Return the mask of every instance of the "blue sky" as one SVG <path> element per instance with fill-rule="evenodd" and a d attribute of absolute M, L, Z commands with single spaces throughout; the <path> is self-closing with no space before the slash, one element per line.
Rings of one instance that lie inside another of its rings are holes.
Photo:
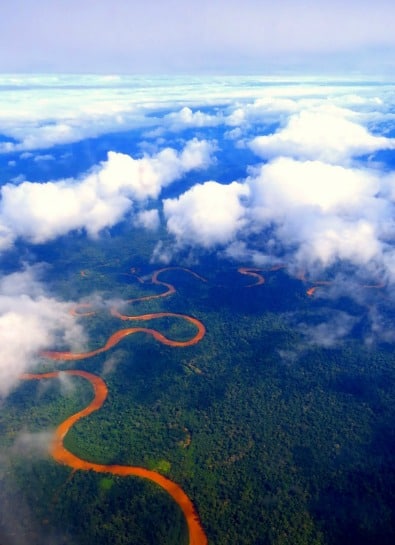
<path fill-rule="evenodd" d="M 280 0 L 276 2 L 264 0 L 168 0 L 164 2 L 149 0 L 142 2 L 135 0 L 16 0 L 3 3 L 0 25 L 0 71 L 7 72 L 194 73 L 271 73 L 275 72 L 390 73 L 394 69 L 395 47 L 395 8 L 392 0 L 354 0 L 344 1 Z"/>

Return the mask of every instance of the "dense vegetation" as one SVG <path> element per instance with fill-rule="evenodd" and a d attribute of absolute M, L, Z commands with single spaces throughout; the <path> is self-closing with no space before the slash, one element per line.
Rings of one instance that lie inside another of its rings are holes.
<path fill-rule="evenodd" d="M 266 284 L 246 289 L 253 279 L 237 274 L 235 266 L 209 258 L 195 270 L 207 278 L 207 284 L 182 271 L 166 271 L 160 278 L 177 286 L 177 292 L 172 297 L 137 303 L 127 309 L 131 314 L 163 310 L 194 315 L 205 323 L 208 333 L 198 345 L 186 348 L 165 347 L 142 333 L 125 339 L 112 351 L 78 362 L 44 362 L 45 369 L 70 368 L 84 369 L 104 377 L 110 395 L 101 410 L 76 424 L 67 437 L 65 446 L 82 457 L 96 462 L 141 465 L 161 472 L 180 484 L 196 505 L 211 545 L 348 545 L 393 544 L 395 537 L 395 435 L 393 425 L 395 414 L 395 356 L 392 344 L 362 342 L 367 328 L 366 306 L 346 298 L 337 301 L 305 296 L 306 285 L 287 276 L 286 271 L 265 272 Z M 3 467 L 0 486 L 2 545 L 14 543 L 45 544 L 186 544 L 186 528 L 181 512 L 168 495 L 151 483 L 134 478 L 122 478 L 72 471 L 54 463 L 44 449 L 49 437 L 37 433 L 51 430 L 69 415 L 86 405 L 92 394 L 90 385 L 78 377 L 63 384 L 56 380 L 38 382 L 25 381 L 3 404 L 0 419 Z M 139 233 L 132 242 L 121 233 L 114 235 L 110 243 L 67 239 L 60 254 L 57 246 L 37 248 L 38 257 L 52 263 L 47 280 L 57 294 L 75 301 L 99 291 L 103 299 L 135 297 L 161 291 L 161 287 L 149 285 L 149 240 Z M 338 312 L 347 310 L 357 322 L 348 338 L 325 347 L 311 341 L 307 331 Z M 124 325 L 103 309 L 96 316 L 84 318 L 93 349 Z M 166 318 L 148 324 L 174 339 L 189 338 L 194 327 L 181 320 Z M 390 317 L 378 292 L 369 295 Z M 142 284 L 128 271 L 134 266 L 146 281 Z"/>

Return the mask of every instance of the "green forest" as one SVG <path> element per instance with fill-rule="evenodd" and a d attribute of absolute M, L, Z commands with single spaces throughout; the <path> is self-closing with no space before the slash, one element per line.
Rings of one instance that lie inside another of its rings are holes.
<path fill-rule="evenodd" d="M 81 368 L 104 378 L 110 394 L 101 409 L 75 424 L 65 438 L 65 447 L 82 458 L 96 463 L 141 466 L 161 473 L 180 485 L 195 505 L 210 545 L 393 545 L 395 538 L 395 350 L 391 342 L 365 342 L 370 304 L 380 308 L 388 320 L 394 319 L 389 305 L 380 290 L 370 291 L 364 303 L 349 297 L 325 298 L 325 285 L 312 298 L 305 295 L 309 284 L 291 277 L 285 269 L 262 272 L 266 282 L 252 287 L 255 279 L 238 273 L 236 264 L 211 255 L 188 267 L 207 280 L 203 281 L 178 268 L 162 272 L 159 280 L 176 286 L 172 296 L 126 304 L 122 311 L 130 315 L 165 312 L 191 315 L 205 324 L 206 334 L 197 345 L 186 347 L 165 346 L 146 333 L 131 334 L 109 351 L 78 361 L 53 361 L 43 358 L 35 372 Z M 188 539 L 186 523 L 179 507 L 166 492 L 148 480 L 72 470 L 53 461 L 48 451 L 51 434 L 64 419 L 85 407 L 93 397 L 92 386 L 80 377 L 23 382 L 3 402 L 0 413 L 1 481 L 0 545 L 87 545 L 187 545 Z M 87 302 L 96 294 L 103 301 L 126 300 L 163 292 L 164 287 L 150 282 L 155 266 L 149 263 L 153 243 L 148 234 L 137 230 L 132 239 L 121 232 L 93 242 L 75 236 L 57 244 L 36 247 L 36 257 L 51 264 L 45 275 L 54 292 L 66 300 Z M 131 325 L 111 316 L 108 306 L 102 304 L 93 315 L 79 318 L 89 336 L 88 351 L 102 346 L 115 331 Z M 308 332 L 343 311 L 356 318 L 351 333 L 336 342 L 320 342 Z M 194 326 L 183 319 L 166 317 L 132 325 L 154 328 L 173 340 L 186 340 L 195 334 Z M 176 268 L 185 262 L 169 264 Z M 49 350 L 66 349 L 56 345 Z"/>

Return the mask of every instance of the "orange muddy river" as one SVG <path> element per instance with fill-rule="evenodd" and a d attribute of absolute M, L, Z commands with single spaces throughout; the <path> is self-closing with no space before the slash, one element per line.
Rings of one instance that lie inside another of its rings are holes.
<path fill-rule="evenodd" d="M 24 380 L 39 380 L 57 378 L 61 373 L 82 377 L 90 382 L 94 391 L 94 398 L 87 407 L 69 417 L 59 425 L 54 434 L 50 451 L 53 458 L 59 463 L 70 467 L 74 470 L 90 470 L 100 473 L 110 473 L 114 475 L 125 476 L 131 475 L 150 480 L 168 492 L 183 512 L 187 524 L 189 536 L 189 545 L 207 545 L 208 541 L 196 510 L 192 502 L 179 485 L 155 471 L 136 466 L 108 465 L 94 463 L 80 458 L 65 448 L 64 439 L 71 427 L 79 420 L 86 417 L 101 408 L 107 397 L 108 391 L 106 384 L 100 377 L 82 370 L 66 370 L 37 374 L 23 374 L 20 378 Z M 126 336 L 137 333 L 147 333 L 163 344 L 174 347 L 188 347 L 196 344 L 204 337 L 206 329 L 203 323 L 192 316 L 169 312 L 150 313 L 137 316 L 130 316 L 122 314 L 117 310 L 113 308 L 110 313 L 123 321 L 148 321 L 157 318 L 170 317 L 184 319 L 196 327 L 196 334 L 191 338 L 185 341 L 171 340 L 155 329 L 140 327 L 135 327 L 118 330 L 110 336 L 105 345 L 95 350 L 82 353 L 51 351 L 42 352 L 41 355 L 53 360 L 78 360 L 91 357 L 110 349 L 120 342 Z M 167 290 L 160 294 L 144 296 L 126 301 L 130 303 L 168 296 L 176 291 L 173 285 L 158 280 L 159 274 L 167 270 L 179 269 L 174 267 L 156 271 L 152 277 L 152 283 L 164 286 Z M 80 313 L 75 309 L 72 314 L 89 316 L 95 312 L 88 312 Z M 200 280 L 205 281 L 202 277 L 187 269 L 181 269 L 190 273 Z M 84 303 L 78 307 L 83 308 L 90 306 Z"/>
<path fill-rule="evenodd" d="M 93 463 L 80 458 L 65 448 L 63 440 L 70 428 L 79 420 L 101 408 L 107 397 L 108 391 L 106 384 L 100 377 L 81 370 L 68 370 L 37 374 L 22 374 L 21 379 L 48 379 L 58 377 L 62 372 L 70 375 L 83 377 L 92 384 L 94 391 L 94 398 L 86 408 L 72 415 L 59 425 L 54 434 L 51 446 L 51 455 L 58 463 L 68 466 L 76 470 L 90 470 L 100 473 L 109 473 L 120 476 L 135 476 L 151 480 L 168 492 L 182 510 L 188 527 L 190 545 L 207 545 L 207 539 L 194 506 L 189 498 L 179 485 L 159 473 L 137 466 L 108 465 Z"/>
<path fill-rule="evenodd" d="M 54 434 L 50 452 L 54 459 L 61 464 L 68 466 L 75 470 L 90 470 L 100 473 L 110 473 L 115 475 L 124 476 L 132 475 L 152 481 L 168 492 L 181 509 L 185 517 L 189 534 L 189 545 L 207 545 L 208 541 L 196 510 L 192 502 L 179 485 L 155 471 L 135 466 L 109 465 L 94 463 L 80 458 L 65 448 L 64 439 L 71 427 L 79 420 L 86 417 L 101 408 L 107 397 L 108 389 L 102 378 L 82 370 L 67 370 L 36 374 L 22 374 L 20 379 L 29 380 L 39 380 L 57 378 L 61 373 L 84 378 L 90 382 L 94 391 L 94 398 L 86 408 L 72 415 L 59 425 Z M 137 333 L 144 333 L 150 335 L 156 340 L 168 346 L 175 347 L 186 347 L 194 345 L 201 341 L 207 331 L 204 324 L 198 319 L 188 315 L 170 312 L 161 312 L 130 316 L 122 313 L 114 307 L 110 311 L 111 315 L 123 321 L 147 321 L 167 317 L 186 320 L 196 328 L 196 333 L 191 339 L 180 341 L 170 339 L 155 329 L 138 326 L 119 330 L 112 334 L 104 345 L 97 349 L 80 353 L 57 351 L 44 351 L 41 355 L 53 360 L 79 360 L 91 357 L 111 349 L 127 336 Z M 175 267 L 170 267 L 156 271 L 152 276 L 151 283 L 165 287 L 165 291 L 158 294 L 144 296 L 127 300 L 123 304 L 130 304 L 140 301 L 146 301 L 172 295 L 176 290 L 173 285 L 159 280 L 159 275 L 168 270 L 184 270 L 203 282 L 207 280 L 192 271 Z M 244 275 L 251 276 L 256 281 L 246 287 L 258 286 L 264 283 L 263 269 L 250 267 L 239 267 L 238 272 Z M 95 313 L 90 307 L 90 303 L 82 303 L 73 308 L 71 313 L 78 317 L 89 316 Z M 319 285 L 330 284 L 322 280 L 307 290 L 307 295 L 312 296 Z M 135 269 L 130 270 L 142 284 L 144 280 L 135 274 Z M 379 284 L 365 287 L 379 288 L 384 286 Z M 277 270 L 285 266 L 280 265 L 268 270 Z"/>
<path fill-rule="evenodd" d="M 264 270 L 261 268 L 241 267 L 237 269 L 240 274 L 241 274 L 249 276 L 256 278 L 255 282 L 246 286 L 247 287 L 252 287 L 260 285 L 264 283 L 265 283 L 265 279 L 262 274 L 261 275 L 259 271 L 260 271 Z"/>

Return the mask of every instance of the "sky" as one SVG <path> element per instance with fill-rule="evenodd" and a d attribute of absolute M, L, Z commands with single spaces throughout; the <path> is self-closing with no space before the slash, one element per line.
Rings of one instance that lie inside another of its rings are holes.
<path fill-rule="evenodd" d="M 264 74 L 276 72 L 331 73 L 364 73 L 387 74 L 393 72 L 395 60 L 395 9 L 392 0 L 314 0 L 204 0 L 169 0 L 162 2 L 151 0 L 140 2 L 132 0 L 15 0 L 3 3 L 0 24 L 0 72 L 135 73 L 179 73 L 196 74 L 203 73 Z"/>

